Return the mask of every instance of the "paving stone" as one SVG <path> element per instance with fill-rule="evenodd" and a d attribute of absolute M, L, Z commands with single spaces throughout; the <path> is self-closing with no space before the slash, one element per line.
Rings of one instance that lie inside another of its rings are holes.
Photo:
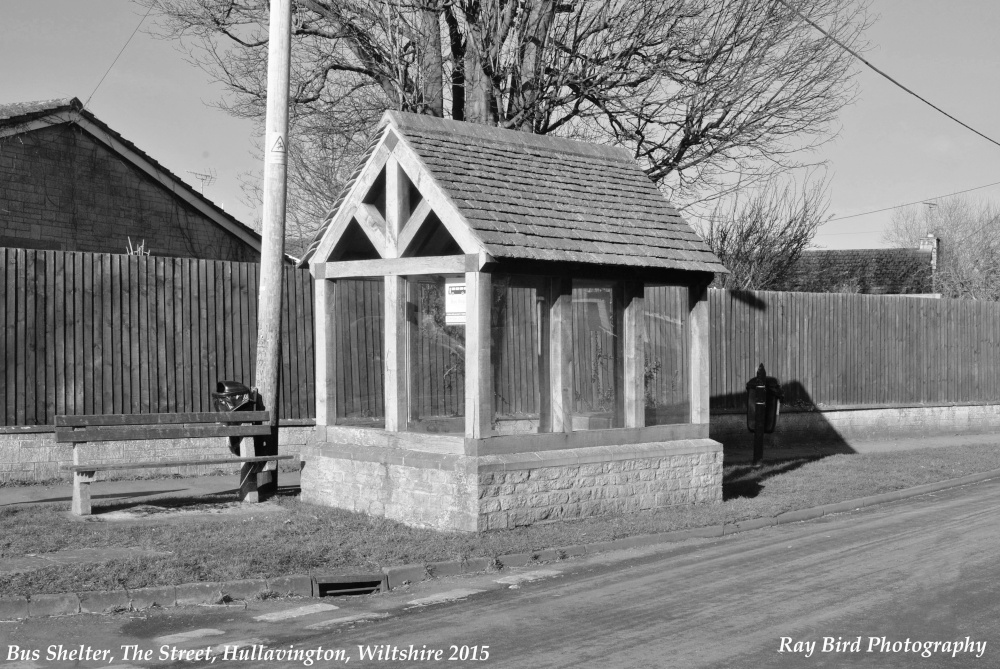
<path fill-rule="evenodd" d="M 54 594 L 32 595 L 28 603 L 30 616 L 51 616 L 75 614 L 80 612 L 80 598 L 74 593 L 67 593 L 63 594 Z"/>

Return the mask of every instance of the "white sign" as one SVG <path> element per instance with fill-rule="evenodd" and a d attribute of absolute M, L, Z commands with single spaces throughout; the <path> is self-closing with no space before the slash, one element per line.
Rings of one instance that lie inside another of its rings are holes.
<path fill-rule="evenodd" d="M 466 285 L 463 277 L 457 277 L 451 278 L 445 277 L 445 319 L 446 325 L 464 325 L 466 320 Z"/>

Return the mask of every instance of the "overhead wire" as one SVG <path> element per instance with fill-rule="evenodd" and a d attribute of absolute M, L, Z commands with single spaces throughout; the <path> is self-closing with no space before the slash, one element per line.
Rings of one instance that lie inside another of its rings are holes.
<path fill-rule="evenodd" d="M 842 49 L 893 84 L 946 117 L 1000 148 L 1000 142 L 967 124 L 928 100 L 903 84 L 870 62 L 849 46 L 845 44 L 809 18 L 786 0 L 776 0 L 781 4 L 796 14 L 804 21 L 833 42 Z M 926 201 L 960 194 L 982 189 L 1000 184 L 1000 181 L 989 184 L 930 198 L 926 198 L 912 202 L 846 216 L 832 218 L 824 223 L 849 219 L 896 209 L 921 203 Z M 825 233 L 826 237 L 846 234 L 860 234 L 856 233 Z"/>
<path fill-rule="evenodd" d="M 141 26 L 152 10 L 151 4 L 139 22 L 102 77 L 84 103 L 82 108 L 86 109 L 89 103 L 117 62 L 138 31 Z"/>
<path fill-rule="evenodd" d="M 795 13 L 803 20 L 836 44 L 842 49 L 863 63 L 871 69 L 898 87 L 950 119 L 986 140 L 1000 147 L 1000 142 L 977 130 L 931 102 L 904 85 L 871 63 L 854 50 L 839 40 L 806 16 L 786 0 L 776 0 Z"/>

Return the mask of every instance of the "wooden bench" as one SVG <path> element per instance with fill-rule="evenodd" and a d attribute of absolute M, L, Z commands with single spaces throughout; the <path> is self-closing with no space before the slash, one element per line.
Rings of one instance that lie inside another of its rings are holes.
<path fill-rule="evenodd" d="M 291 459 L 296 455 L 275 455 L 194 460 L 167 460 L 119 463 L 89 463 L 84 461 L 83 446 L 92 442 L 161 439 L 228 437 L 234 439 L 271 435 L 270 414 L 266 411 L 242 411 L 238 412 L 209 412 L 166 414 L 86 415 L 60 415 L 55 417 L 55 442 L 73 443 L 73 465 L 64 465 L 60 469 L 74 473 L 72 511 L 76 515 L 91 515 L 90 485 L 98 471 L 215 464 L 243 463 L 241 470 L 240 500 L 257 501 L 257 476 L 269 462 Z"/>

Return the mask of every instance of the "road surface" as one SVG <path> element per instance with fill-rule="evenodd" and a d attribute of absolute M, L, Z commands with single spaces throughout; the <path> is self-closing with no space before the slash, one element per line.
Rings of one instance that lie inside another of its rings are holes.
<path fill-rule="evenodd" d="M 442 579 L 375 597 L 252 602 L 247 606 L 199 607 L 107 616 L 79 616 L 0 624 L 0 667 L 182 667 L 219 666 L 260 667 L 340 666 L 553 667 L 1000 667 L 1000 481 L 990 481 L 869 509 L 712 540 L 702 540 L 470 577 Z M 307 653 L 313 658 L 289 659 L 287 653 Z"/>

